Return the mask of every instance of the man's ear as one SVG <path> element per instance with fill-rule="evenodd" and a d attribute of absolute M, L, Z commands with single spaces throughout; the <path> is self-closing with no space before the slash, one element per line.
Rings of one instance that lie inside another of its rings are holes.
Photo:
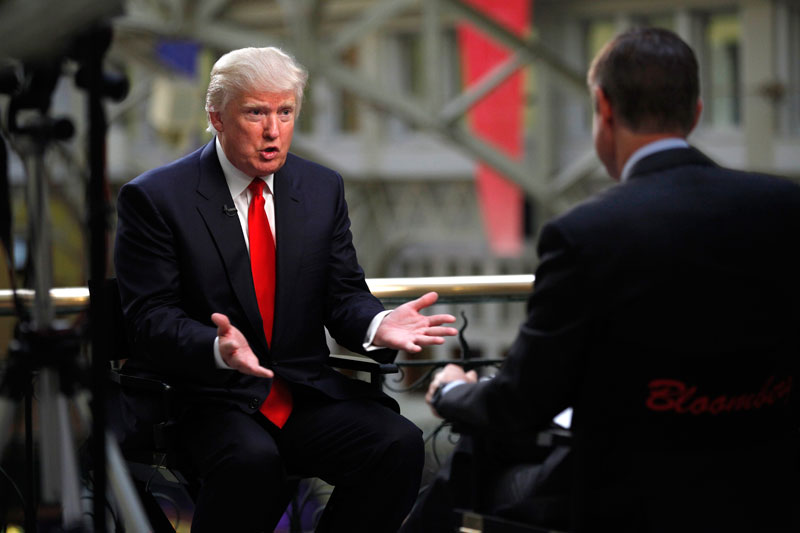
<path fill-rule="evenodd" d="M 698 98 L 696 105 L 694 118 L 690 132 L 694 130 L 698 123 L 702 113 L 703 107 L 703 102 L 701 98 Z M 688 131 L 687 134 L 688 137 Z"/>
<path fill-rule="evenodd" d="M 209 111 L 209 119 L 213 127 L 219 132 L 224 131 L 223 123 L 221 119 L 221 115 L 220 112 L 214 111 Z"/>
<path fill-rule="evenodd" d="M 593 91 L 595 110 L 596 115 L 603 121 L 610 125 L 613 121 L 613 111 L 609 100 L 602 88 L 596 85 L 595 84 Z"/>

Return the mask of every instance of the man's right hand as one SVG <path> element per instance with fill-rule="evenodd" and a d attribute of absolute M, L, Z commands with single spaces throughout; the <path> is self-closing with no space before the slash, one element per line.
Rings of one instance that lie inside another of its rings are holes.
<path fill-rule="evenodd" d="M 251 349 L 245 337 L 238 329 L 231 325 L 230 321 L 226 315 L 219 313 L 213 313 L 211 319 L 218 328 L 217 335 L 219 339 L 218 347 L 223 360 L 229 367 L 242 373 L 259 377 L 272 378 L 275 374 L 270 370 L 260 365 L 258 358 Z"/>
<path fill-rule="evenodd" d="M 436 374 L 430 383 L 428 390 L 425 397 L 426 401 L 429 405 L 433 414 L 438 417 L 441 417 L 433 406 L 433 402 L 436 391 L 441 387 L 453 381 L 462 381 L 466 383 L 477 383 L 478 379 L 476 371 L 472 370 L 465 372 L 462 367 L 455 364 L 449 364 Z"/>

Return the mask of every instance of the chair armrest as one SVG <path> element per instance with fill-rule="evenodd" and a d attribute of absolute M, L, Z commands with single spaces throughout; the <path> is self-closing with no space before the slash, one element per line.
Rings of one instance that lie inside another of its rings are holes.
<path fill-rule="evenodd" d="M 155 379 L 128 375 L 115 370 L 110 370 L 110 380 L 124 388 L 146 392 L 169 393 L 172 389 L 171 385 L 163 381 Z"/>
<path fill-rule="evenodd" d="M 572 442 L 572 432 L 568 429 L 561 427 L 551 427 L 537 433 L 537 445 L 542 447 L 569 446 Z"/>
<path fill-rule="evenodd" d="M 394 363 L 379 363 L 373 360 L 363 356 L 351 355 L 330 355 L 328 359 L 328 364 L 333 367 L 351 370 L 367 372 L 371 374 L 376 373 L 381 375 L 397 373 L 399 370 L 398 365 Z"/>
<path fill-rule="evenodd" d="M 400 371 L 396 363 L 379 363 L 363 356 L 349 355 L 330 355 L 328 359 L 328 364 L 333 367 L 343 369 L 366 372 L 370 374 L 370 382 L 378 391 L 382 390 L 383 384 L 383 375 L 397 373 Z"/>

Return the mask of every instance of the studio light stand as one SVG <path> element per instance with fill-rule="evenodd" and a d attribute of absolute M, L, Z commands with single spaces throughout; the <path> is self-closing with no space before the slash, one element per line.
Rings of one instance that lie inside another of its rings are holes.
<path fill-rule="evenodd" d="M 9 363 L 0 391 L 0 458 L 6 446 L 2 435 L 10 435 L 14 404 L 22 395 L 26 396 L 26 454 L 29 478 L 25 514 L 25 530 L 31 533 L 38 531 L 36 495 L 33 467 L 30 384 L 38 374 L 38 402 L 40 418 L 39 450 L 41 481 L 38 493 L 45 508 L 60 509 L 60 524 L 45 524 L 46 531 L 80 532 L 87 531 L 103 533 L 107 530 L 108 473 L 112 481 L 110 488 L 128 526 L 127 531 L 146 532 L 151 530 L 121 458 L 115 439 L 108 436 L 106 415 L 108 368 L 106 355 L 109 349 L 107 317 L 97 305 L 90 305 L 89 315 L 92 349 L 90 385 L 92 395 L 90 452 L 93 471 L 93 521 L 89 521 L 81 505 L 80 475 L 67 402 L 81 384 L 84 371 L 79 364 L 81 332 L 57 322 L 50 294 L 52 283 L 52 245 L 48 187 L 44 157 L 50 142 L 69 139 L 74 131 L 68 119 L 55 119 L 48 116 L 52 93 L 61 74 L 61 58 L 40 64 L 25 65 L 27 84 L 13 95 L 9 105 L 9 133 L 13 134 L 27 172 L 26 197 L 28 216 L 30 277 L 35 294 L 31 313 L 21 317 L 9 354 Z M 104 75 L 102 62 L 111 40 L 111 28 L 99 25 L 78 36 L 70 53 L 80 66 L 75 78 L 76 84 L 87 91 L 89 130 L 89 186 L 90 279 L 104 279 L 106 275 L 108 217 L 109 213 L 105 172 L 105 139 L 107 130 L 103 102 L 106 97 L 121 99 L 127 94 L 127 79 Z M 93 297 L 93 301 L 104 301 L 103 283 Z"/>
<path fill-rule="evenodd" d="M 75 49 L 82 66 L 76 75 L 76 83 L 87 91 L 88 103 L 89 142 L 88 148 L 90 165 L 89 188 L 90 280 L 104 280 L 106 276 L 108 221 L 110 210 L 107 198 L 106 165 L 106 143 L 107 125 L 102 99 L 122 100 L 128 93 L 127 78 L 104 73 L 103 58 L 111 43 L 112 32 L 109 26 L 97 26 L 77 39 Z M 94 494 L 93 503 L 94 533 L 103 533 L 107 530 L 105 518 L 108 483 L 130 531 L 142 533 L 152 531 L 142 506 L 125 467 L 115 438 L 108 433 L 106 412 L 108 372 L 107 355 L 112 348 L 109 339 L 110 317 L 104 313 L 102 306 L 92 304 L 89 310 L 92 353 L 91 381 L 92 385 L 92 438 L 90 450 L 94 463 Z M 93 302 L 106 302 L 105 283 L 97 283 L 92 296 Z"/>
<path fill-rule="evenodd" d="M 9 351 L 10 364 L 4 377 L 6 384 L 30 383 L 38 369 L 38 398 L 40 409 L 40 435 L 39 444 L 41 472 L 40 498 L 46 506 L 59 504 L 61 509 L 61 526 L 64 531 L 81 531 L 80 486 L 75 452 L 69 419 L 67 397 L 74 384 L 68 378 L 75 375 L 71 365 L 77 365 L 80 343 L 77 333 L 56 322 L 50 294 L 52 283 L 52 267 L 49 198 L 44 161 L 45 152 L 52 141 L 69 139 L 73 132 L 72 124 L 67 119 L 53 119 L 47 115 L 51 94 L 60 75 L 59 62 L 50 62 L 36 67 L 29 79 L 30 85 L 22 90 L 18 98 L 12 98 L 9 108 L 9 131 L 16 136 L 27 174 L 26 193 L 29 237 L 28 241 L 30 276 L 35 294 L 30 315 L 23 318 L 16 329 L 15 336 Z M 29 515 L 36 503 L 29 501 L 26 510 L 26 529 L 36 523 Z M 35 495 L 34 480 L 29 478 L 29 499 Z M 30 449 L 27 449 L 28 473 L 32 472 Z M 23 125 L 18 116 L 28 112 L 29 118 Z M 10 409 L 11 403 L 4 402 L 5 410 Z M 2 418 L 10 421 L 10 415 L 6 414 Z M 32 403 L 26 400 L 26 407 Z"/>

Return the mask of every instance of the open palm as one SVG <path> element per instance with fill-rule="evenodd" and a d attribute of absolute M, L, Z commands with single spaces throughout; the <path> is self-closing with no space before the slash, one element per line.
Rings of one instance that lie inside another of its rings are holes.
<path fill-rule="evenodd" d="M 449 314 L 441 314 L 429 316 L 422 315 L 419 311 L 437 302 L 438 294 L 434 292 L 430 292 L 417 299 L 404 303 L 386 316 L 380 325 L 373 340 L 373 344 L 377 346 L 407 351 L 413 353 L 421 351 L 424 346 L 444 344 L 444 336 L 453 336 L 457 334 L 457 329 L 442 325 L 455 322 L 455 317 Z"/>

